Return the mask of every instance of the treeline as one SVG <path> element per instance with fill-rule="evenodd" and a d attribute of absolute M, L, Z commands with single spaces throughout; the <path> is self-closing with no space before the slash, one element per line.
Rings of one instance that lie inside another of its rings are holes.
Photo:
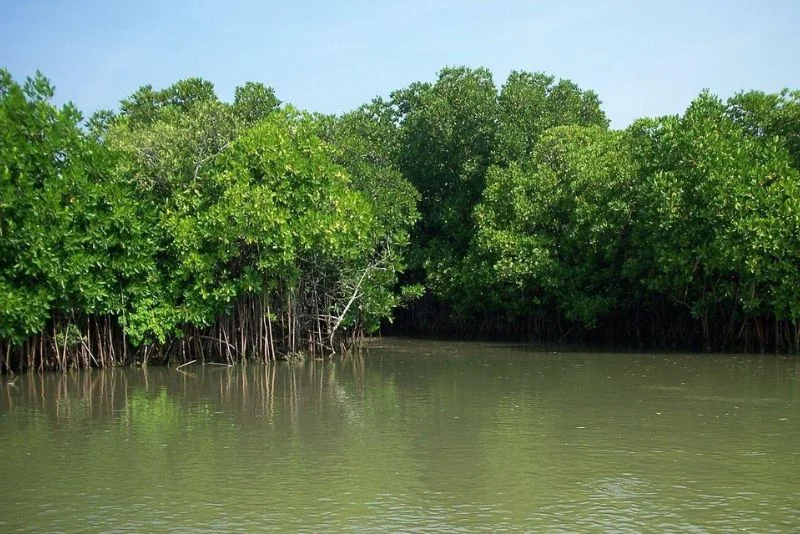
<path fill-rule="evenodd" d="M 513 72 L 498 90 L 486 69 L 455 68 L 442 70 L 435 84 L 413 84 L 380 105 L 395 111 L 393 152 L 397 168 L 420 192 L 420 220 L 413 235 L 409 279 L 424 282 L 430 294 L 398 318 L 408 330 L 429 329 L 459 334 L 512 335 L 542 340 L 627 342 L 643 347 L 690 347 L 699 349 L 798 351 L 800 334 L 800 91 L 772 94 L 750 91 L 724 101 L 703 91 L 681 115 L 639 120 L 623 131 L 611 131 L 596 94 L 547 75 Z"/>
<path fill-rule="evenodd" d="M 271 88 L 251 81 L 236 89 L 233 103 L 220 102 L 210 82 L 188 78 L 160 91 L 146 85 L 122 101 L 117 111 L 98 112 L 86 121 L 72 105 L 54 107 L 52 86 L 39 74 L 20 85 L 4 70 L 0 74 L 0 354 L 3 371 L 158 361 L 273 359 L 301 352 L 329 353 L 394 320 L 400 331 L 516 336 L 539 340 L 609 341 L 715 349 L 798 351 L 800 334 L 800 92 L 746 92 L 725 101 L 704 92 L 681 115 L 639 120 L 625 130 L 611 130 L 597 94 L 543 73 L 513 72 L 499 89 L 488 70 L 445 67 L 434 83 L 415 83 L 339 117 L 305 113 L 279 101 Z"/>
<path fill-rule="evenodd" d="M 0 77 L 0 353 L 3 371 L 158 361 L 273 359 L 299 353 L 326 354 L 376 328 L 398 303 L 397 276 L 402 270 L 410 229 L 417 217 L 415 191 L 399 173 L 375 172 L 376 163 L 360 157 L 360 126 L 356 120 L 312 116 L 280 104 L 271 88 L 251 82 L 236 89 L 234 103 L 221 103 L 209 82 L 189 78 L 161 91 L 145 86 L 121 102 L 119 112 L 99 112 L 86 122 L 71 104 L 58 109 L 49 102 L 54 90 L 40 74 L 19 85 L 3 70 Z"/>

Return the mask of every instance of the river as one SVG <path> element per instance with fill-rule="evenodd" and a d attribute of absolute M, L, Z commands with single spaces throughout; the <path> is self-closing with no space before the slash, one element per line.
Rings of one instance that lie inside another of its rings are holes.
<path fill-rule="evenodd" d="M 180 369 L 151 367 L 9 377 L 0 378 L 0 531 L 96 531 L 455 532 L 578 531 L 787 532 L 800 526 L 800 359 L 770 355 L 714 355 L 548 352 L 522 345 L 374 339 L 363 355 L 338 360 L 227 367 L 195 364 Z"/>

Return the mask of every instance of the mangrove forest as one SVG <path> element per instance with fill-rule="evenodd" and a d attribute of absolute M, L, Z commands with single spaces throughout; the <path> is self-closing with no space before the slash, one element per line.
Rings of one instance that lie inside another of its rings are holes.
<path fill-rule="evenodd" d="M 725 100 L 704 90 L 679 115 L 639 119 L 625 129 L 611 129 L 598 94 L 546 73 L 512 72 L 500 87 L 485 68 L 446 67 L 430 82 L 415 82 L 336 117 L 305 111 L 280 101 L 272 88 L 256 81 L 237 86 L 231 103 L 219 99 L 211 82 L 189 77 L 163 89 L 144 85 L 111 109 L 84 116 L 73 104 L 54 105 L 54 86 L 39 72 L 22 82 L 0 69 L 0 371 L 5 373 L 123 364 L 266 361 L 302 355 L 317 357 L 343 352 L 376 332 L 522 339 L 530 341 L 626 344 L 644 349 L 685 348 L 699 350 L 799 352 L 800 348 L 800 91 L 743 91 Z"/>

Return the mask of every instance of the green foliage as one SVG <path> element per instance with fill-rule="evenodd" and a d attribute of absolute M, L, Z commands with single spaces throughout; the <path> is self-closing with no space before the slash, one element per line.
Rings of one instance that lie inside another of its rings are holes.
<path fill-rule="evenodd" d="M 48 102 L 54 91 L 47 80 L 39 73 L 19 87 L 6 71 L 0 71 L 0 116 L 2 177 L 0 181 L 0 291 L 0 338 L 16 343 L 43 329 L 47 321 L 58 316 L 71 318 L 88 314 L 120 314 L 126 287 L 150 268 L 152 245 L 145 237 L 149 220 L 136 201 L 130 184 L 111 179 L 108 172 L 114 161 L 113 156 L 79 127 L 81 114 L 70 104 L 58 109 Z"/>
<path fill-rule="evenodd" d="M 247 82 L 242 86 L 236 87 L 234 97 L 233 111 L 239 121 L 247 125 L 252 125 L 265 118 L 279 107 L 280 101 L 276 96 L 272 88 L 256 82 Z"/>
<path fill-rule="evenodd" d="M 518 289 L 509 309 L 513 314 L 534 313 L 542 305 L 554 303 L 566 317 L 592 326 L 601 316 L 620 304 L 622 293 L 621 275 L 629 243 L 626 238 L 632 221 L 632 165 L 621 134 L 596 127 L 569 126 L 553 128 L 542 136 L 530 161 L 523 166 L 495 167 L 490 170 L 483 200 L 476 210 L 478 229 L 475 254 L 484 260 L 491 272 L 487 278 Z M 496 303 L 507 301 L 511 295 L 504 294 Z"/>
<path fill-rule="evenodd" d="M 336 149 L 335 158 L 348 172 L 351 178 L 350 186 L 367 200 L 376 219 L 372 239 L 377 261 L 364 285 L 364 310 L 371 310 L 367 322 L 369 330 L 376 330 L 381 318 L 390 318 L 393 310 L 404 298 L 408 300 L 412 293 L 397 293 L 398 277 L 406 268 L 406 258 L 410 244 L 410 232 L 419 217 L 417 209 L 419 194 L 411 183 L 400 173 L 395 164 L 400 142 L 400 132 L 397 125 L 397 111 L 393 106 L 379 99 L 333 121 L 327 136 Z"/>
<path fill-rule="evenodd" d="M 736 123 L 742 126 L 749 135 L 761 138 L 775 138 L 785 145 L 791 156 L 794 167 L 800 169 L 800 91 L 786 89 L 776 94 L 769 94 L 758 91 L 751 91 L 739 93 L 728 102 L 727 113 Z"/>
<path fill-rule="evenodd" d="M 186 79 L 160 91 L 145 85 L 121 103 L 120 113 L 98 112 L 80 129 L 81 115 L 70 105 L 59 110 L 49 103 L 53 88 L 40 74 L 19 87 L 4 70 L 0 79 L 2 142 L 2 201 L 0 205 L 0 339 L 16 344 L 41 331 L 52 321 L 58 345 L 73 351 L 72 336 L 59 336 L 60 331 L 82 335 L 73 323 L 86 317 L 115 316 L 133 344 L 163 344 L 193 328 L 207 328 L 229 315 L 245 298 L 256 298 L 285 317 L 286 350 L 296 350 L 299 328 L 325 328 L 332 344 L 337 329 L 375 329 L 399 301 L 397 275 L 404 266 L 410 228 L 416 219 L 416 191 L 391 165 L 364 157 L 361 149 L 385 150 L 372 134 L 383 128 L 364 115 L 339 119 L 327 142 L 320 137 L 327 121 L 286 107 L 282 111 L 272 89 L 254 82 L 237 88 L 233 105 L 219 102 L 209 81 Z"/>
<path fill-rule="evenodd" d="M 108 144 L 126 155 L 118 172 L 132 177 L 160 214 L 154 232 L 159 243 L 159 294 L 145 294 L 127 319 L 135 338 L 164 340 L 189 325 L 205 328 L 232 311 L 234 304 L 246 295 L 270 295 L 287 302 L 312 286 L 317 295 L 327 295 L 333 299 L 313 305 L 351 325 L 363 320 L 375 326 L 380 319 L 389 315 L 397 300 L 391 289 L 403 264 L 402 253 L 408 243 L 408 230 L 415 217 L 414 190 L 393 170 L 387 172 L 361 158 L 356 122 L 342 119 L 332 142 L 338 145 L 337 150 L 319 136 L 326 131 L 326 119 L 298 112 L 290 107 L 277 111 L 278 102 L 271 89 L 251 82 L 237 89 L 233 106 L 208 98 L 196 98 L 190 107 L 168 103 L 148 109 L 149 123 L 133 119 L 141 114 L 137 106 L 128 105 L 109 129 Z M 168 87 L 155 100 L 163 103 L 176 90 Z M 389 202 L 387 194 L 403 192 L 403 202 Z M 352 293 L 357 295 L 358 306 L 345 309 Z M 353 173 L 353 182 L 341 164 Z"/>
<path fill-rule="evenodd" d="M 797 246 L 798 226 L 798 172 L 793 167 L 786 140 L 778 136 L 766 136 L 734 119 L 740 97 L 734 100 L 734 108 L 704 92 L 690 106 L 682 117 L 669 117 L 648 123 L 633 124 L 631 130 L 641 163 L 642 209 L 636 229 L 637 255 L 644 266 L 651 266 L 647 277 L 649 288 L 687 306 L 693 316 L 704 320 L 724 312 L 749 315 L 771 314 L 780 319 L 797 319 L 798 262 L 800 251 Z"/>
<path fill-rule="evenodd" d="M 402 113 L 401 144 L 398 165 L 402 173 L 420 192 L 419 206 L 421 218 L 416 238 L 423 263 L 427 263 L 428 275 L 443 270 L 452 259 L 461 257 L 466 250 L 472 235 L 471 212 L 483 189 L 485 172 L 491 162 L 492 149 L 497 132 L 497 98 L 495 85 L 488 69 L 443 68 L 436 83 L 431 86 L 417 85 L 393 95 L 394 103 Z"/>
<path fill-rule="evenodd" d="M 529 159 L 543 133 L 552 127 L 566 125 L 599 126 L 607 129 L 609 122 L 601 108 L 598 96 L 592 91 L 583 91 L 575 84 L 568 80 L 560 80 L 555 84 L 555 77 L 542 73 L 531 73 L 514 70 L 509 76 L 498 97 L 500 126 L 501 132 L 495 149 L 497 162 L 507 165 Z"/>
<path fill-rule="evenodd" d="M 639 336 L 639 312 L 657 314 L 667 326 L 690 319 L 700 326 L 706 342 L 729 339 L 752 323 L 762 339 L 761 324 L 800 321 L 800 92 L 742 92 L 726 102 L 703 92 L 681 116 L 639 120 L 624 131 L 610 131 L 597 94 L 543 73 L 512 72 L 499 92 L 487 69 L 444 68 L 434 83 L 415 83 L 339 117 L 312 115 L 281 104 L 270 87 L 251 81 L 236 89 L 233 104 L 219 101 L 210 82 L 192 77 L 161 90 L 145 85 L 121 102 L 119 112 L 98 111 L 82 126 L 82 116 L 71 104 L 54 107 L 52 85 L 39 73 L 20 85 L 0 69 L 0 340 L 7 349 L 46 331 L 65 368 L 65 354 L 95 342 L 85 329 L 111 317 L 135 346 L 169 346 L 178 338 L 210 339 L 244 354 L 245 348 L 278 342 L 285 353 L 315 346 L 335 350 L 337 335 L 376 330 L 398 305 L 417 299 L 442 302 L 441 313 L 514 321 L 544 316 L 590 328 L 635 316 Z M 776 347 L 791 336 L 775 327 Z"/>
<path fill-rule="evenodd" d="M 514 289 L 506 286 L 507 280 L 498 279 L 487 250 L 475 242 L 479 224 L 476 209 L 488 187 L 496 187 L 495 195 L 501 195 L 500 186 L 488 184 L 492 180 L 498 180 L 503 168 L 528 166 L 541 136 L 550 128 L 561 125 L 594 125 L 603 129 L 609 125 L 595 93 L 582 90 L 572 82 L 555 78 L 542 73 L 512 72 L 502 89 L 498 92 L 487 69 L 443 68 L 435 84 L 413 84 L 404 90 L 393 93 L 392 107 L 400 133 L 400 143 L 397 152 L 398 168 L 420 192 L 419 207 L 421 218 L 413 238 L 414 249 L 412 264 L 433 293 L 451 305 L 458 312 L 468 313 L 476 307 L 509 310 L 520 300 Z M 508 208 L 499 198 L 491 201 L 499 211 Z"/>
<path fill-rule="evenodd" d="M 422 220 L 414 237 L 416 267 L 424 267 L 427 286 L 461 318 L 491 314 L 512 319 L 534 316 L 562 317 L 578 325 L 593 327 L 608 319 L 638 314 L 641 309 L 657 314 L 656 301 L 682 305 L 690 318 L 697 319 L 708 342 L 712 323 L 732 325 L 764 317 L 790 321 L 798 320 L 797 240 L 798 92 L 784 91 L 776 96 L 757 92 L 741 93 L 726 103 L 704 92 L 681 117 L 639 120 L 625 132 L 607 132 L 608 123 L 596 94 L 542 73 L 513 72 L 494 100 L 487 72 L 445 68 L 436 84 L 415 84 L 393 95 L 401 141 L 398 158 L 400 170 L 419 188 Z M 717 337 L 729 341 L 731 326 Z"/>
<path fill-rule="evenodd" d="M 199 78 L 189 78 L 180 81 L 163 90 L 157 91 L 150 85 L 142 86 L 129 97 L 121 101 L 120 106 L 121 114 L 127 117 L 130 123 L 136 127 L 148 125 L 158 120 L 165 111 L 189 112 L 203 103 L 218 102 L 212 83 Z"/>

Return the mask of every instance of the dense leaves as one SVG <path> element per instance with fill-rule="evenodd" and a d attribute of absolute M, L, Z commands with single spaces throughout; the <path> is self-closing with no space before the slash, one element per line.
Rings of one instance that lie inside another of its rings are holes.
<path fill-rule="evenodd" d="M 87 315 L 121 314 L 124 306 L 125 293 L 131 285 L 144 278 L 152 267 L 153 244 L 148 234 L 148 214 L 136 200 L 132 184 L 109 175 L 108 171 L 115 163 L 114 156 L 79 128 L 81 114 L 70 104 L 58 110 L 48 102 L 54 92 L 46 79 L 38 74 L 19 87 L 6 71 L 0 71 L 0 159 L 2 163 L 0 184 L 0 338 L 15 343 L 43 330 L 48 321 Z"/>
<path fill-rule="evenodd" d="M 477 208 L 479 231 L 476 244 L 481 256 L 491 258 L 494 279 L 518 287 L 520 298 L 527 300 L 516 305 L 518 310 L 536 311 L 530 305 L 556 304 L 567 318 L 592 325 L 600 317 L 621 304 L 623 287 L 620 281 L 629 244 L 627 240 L 632 220 L 632 165 L 620 133 L 607 131 L 597 127 L 565 126 L 551 129 L 543 135 L 527 165 L 492 169 L 482 203 Z"/>
<path fill-rule="evenodd" d="M 289 108 L 279 109 L 272 90 L 251 82 L 235 91 L 235 102 L 229 106 L 207 92 L 208 85 L 195 81 L 189 86 L 198 92 L 169 88 L 151 100 L 168 103 L 152 108 L 150 100 L 136 99 L 138 105 L 127 107 L 108 130 L 108 144 L 126 155 L 119 172 L 131 173 L 160 216 L 155 229 L 160 244 L 160 294 L 145 301 L 131 313 L 128 323 L 136 337 L 165 341 L 187 329 L 217 327 L 216 334 L 198 332 L 195 337 L 224 338 L 226 346 L 236 345 L 237 352 L 246 352 L 247 338 L 267 335 L 262 323 L 284 313 L 280 327 L 269 325 L 270 336 L 279 330 L 286 340 L 269 339 L 269 353 L 278 344 L 283 351 L 298 351 L 302 337 L 304 346 L 312 350 L 333 349 L 335 331 L 375 328 L 382 317 L 387 317 L 395 304 L 395 277 L 402 266 L 402 251 L 408 244 L 408 229 L 414 220 L 414 191 L 390 168 L 365 168 L 345 152 L 354 135 L 337 135 L 335 139 L 343 148 L 339 150 L 323 139 L 328 121 Z M 403 206 L 402 200 L 389 206 L 383 200 L 384 184 L 394 184 L 406 199 L 404 212 L 395 214 L 395 206 Z M 235 314 L 232 327 L 243 341 L 239 345 L 228 340 L 233 334 L 217 321 Z M 146 123 L 134 119 L 143 100 L 150 119 Z M 250 339 L 251 349 L 262 344 L 258 339 Z M 169 95 L 184 95 L 178 104 Z M 259 323 L 259 335 L 254 334 L 252 324 Z M 252 316 L 242 316 L 243 303 Z M 337 119 L 333 128 L 344 130 Z M 352 167 L 352 181 L 346 166 Z"/>
<path fill-rule="evenodd" d="M 393 103 L 399 114 L 397 121 L 400 144 L 397 154 L 398 168 L 420 192 L 419 207 L 421 218 L 415 233 L 412 266 L 425 272 L 420 276 L 436 296 L 458 309 L 471 302 L 469 279 L 473 278 L 474 243 L 476 227 L 473 215 L 486 186 L 488 171 L 494 166 L 504 167 L 528 159 L 541 134 L 553 126 L 571 124 L 608 126 L 608 122 L 599 107 L 600 101 L 594 93 L 581 91 L 574 83 L 539 73 L 513 72 L 501 90 L 497 90 L 490 72 L 486 69 L 444 68 L 434 84 L 414 84 L 393 94 Z"/>
<path fill-rule="evenodd" d="M 558 337 L 593 338 L 784 350 L 800 346 L 800 92 L 742 92 L 726 102 L 704 91 L 681 116 L 640 119 L 624 131 L 610 131 L 597 94 L 544 73 L 513 72 L 498 90 L 488 69 L 448 66 L 433 83 L 416 82 L 340 116 L 311 115 L 281 104 L 271 87 L 251 81 L 235 89 L 233 103 L 220 102 L 210 82 L 192 77 L 160 90 L 145 85 L 123 100 L 118 110 L 97 112 L 85 122 L 73 105 L 53 106 L 53 87 L 40 73 L 20 84 L 0 70 L 0 361 L 3 367 L 65 367 L 163 359 L 274 357 L 300 352 L 330 352 L 393 319 L 399 306 L 425 294 L 398 317 L 406 327 Z"/>
<path fill-rule="evenodd" d="M 634 143 L 639 148 L 642 210 L 636 230 L 637 257 L 643 267 L 649 268 L 648 287 L 684 306 L 701 322 L 706 343 L 713 342 L 710 321 L 729 325 L 729 329 L 747 319 L 761 321 L 765 319 L 797 321 L 800 292 L 800 260 L 798 215 L 800 176 L 793 166 L 788 139 L 755 131 L 733 118 L 737 115 L 738 97 L 727 104 L 704 92 L 691 104 L 683 116 L 638 123 L 631 127 Z M 728 340 L 729 334 L 718 334 L 720 345 Z"/>
<path fill-rule="evenodd" d="M 0 332 L 7 371 L 12 347 L 21 364 L 65 367 L 84 362 L 101 363 L 100 351 L 111 351 L 110 361 L 122 361 L 127 353 L 143 359 L 187 355 L 275 358 L 279 354 L 336 350 L 344 335 L 374 330 L 398 302 L 397 275 L 403 267 L 410 229 L 416 219 L 416 192 L 396 170 L 361 158 L 360 143 L 377 144 L 358 128 L 358 117 L 334 119 L 336 135 L 324 141 L 325 119 L 280 106 L 271 89 L 253 82 L 236 89 L 234 104 L 219 102 L 209 81 L 189 78 L 159 92 L 144 86 L 122 102 L 119 113 L 99 112 L 81 129 L 81 116 L 71 105 L 58 110 L 49 102 L 53 90 L 40 74 L 20 87 L 3 71 L 2 86 L 2 228 L 0 271 Z M 101 346 L 96 338 L 115 337 L 116 346 Z M 24 356 L 35 345 L 33 356 Z"/>
<path fill-rule="evenodd" d="M 534 336 L 561 336 L 569 331 L 590 338 L 659 342 L 710 347 L 797 348 L 800 341 L 798 325 L 798 177 L 800 115 L 797 91 L 740 93 L 726 103 L 707 93 L 701 94 L 681 117 L 642 119 L 623 132 L 610 132 L 597 94 L 543 73 L 513 72 L 497 94 L 488 71 L 448 67 L 434 84 L 414 84 L 393 94 L 399 135 L 398 166 L 420 192 L 421 220 L 413 240 L 412 272 L 428 286 L 429 296 L 410 316 L 425 320 L 412 325 L 460 331 L 521 331 Z M 544 332 L 533 325 L 541 320 L 556 327 Z"/>
<path fill-rule="evenodd" d="M 706 346 L 798 347 L 797 304 L 800 293 L 798 236 L 799 177 L 791 152 L 791 137 L 766 133 L 741 113 L 741 94 L 726 104 L 706 92 L 693 101 L 683 116 L 640 120 L 624 132 L 609 132 L 597 127 L 554 127 L 540 136 L 531 158 L 489 171 L 486 190 L 475 212 L 478 230 L 472 261 L 481 275 L 473 295 L 481 296 L 511 318 L 540 313 L 564 318 L 574 326 L 593 328 L 601 324 L 629 332 L 618 337 L 642 338 L 642 314 L 652 335 L 666 338 L 694 323 L 682 335 Z M 760 119 L 765 124 L 786 124 L 786 108 L 773 106 L 765 115 L 778 114 L 782 119 Z M 461 287 L 468 287 L 470 278 L 463 277 Z"/>

